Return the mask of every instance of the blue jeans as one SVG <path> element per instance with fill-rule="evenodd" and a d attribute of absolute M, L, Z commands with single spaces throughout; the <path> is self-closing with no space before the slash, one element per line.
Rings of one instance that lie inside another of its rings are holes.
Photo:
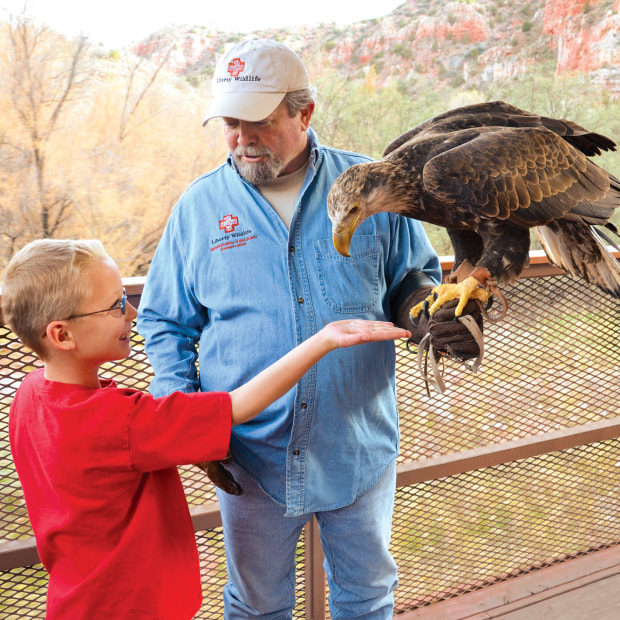
<path fill-rule="evenodd" d="M 295 603 L 295 573 L 296 545 L 304 525 L 313 517 L 310 513 L 296 517 L 283 517 L 285 509 L 266 494 L 252 477 L 239 467 L 231 463 L 230 468 L 243 490 L 242 496 L 232 496 L 218 490 L 224 531 L 229 579 L 224 591 L 225 620 L 256 618 L 275 620 L 290 620 Z M 393 616 L 393 592 L 397 584 L 397 567 L 389 551 L 396 477 L 396 463 L 392 463 L 376 484 L 362 495 L 351 505 L 335 510 L 315 513 L 325 558 L 325 569 L 328 581 L 330 614 L 333 619 L 360 618 L 367 620 L 391 620 Z"/>

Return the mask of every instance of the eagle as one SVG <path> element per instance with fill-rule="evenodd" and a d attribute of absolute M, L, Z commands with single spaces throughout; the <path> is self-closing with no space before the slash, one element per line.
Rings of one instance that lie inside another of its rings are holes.
<path fill-rule="evenodd" d="M 620 181 L 589 158 L 617 148 L 615 142 L 606 136 L 588 131 L 574 122 L 537 115 L 502 101 L 494 101 L 455 108 L 431 118 L 399 136 L 388 145 L 380 160 L 351 166 L 336 179 L 327 197 L 327 211 L 332 224 L 333 244 L 340 254 L 347 256 L 353 233 L 365 219 L 377 213 L 389 211 L 446 228 L 454 251 L 454 267 L 447 282 L 435 288 L 429 300 L 431 313 L 451 299 L 459 299 L 455 314 L 459 317 L 469 298 L 487 302 L 493 290 L 513 284 L 529 263 L 530 229 L 535 228 L 549 260 L 562 269 L 593 284 L 614 297 L 620 298 L 620 264 L 606 246 L 614 245 L 610 233 L 618 235 L 618 229 L 609 221 L 620 203 Z M 416 317 L 422 308 L 420 303 L 411 313 Z"/>

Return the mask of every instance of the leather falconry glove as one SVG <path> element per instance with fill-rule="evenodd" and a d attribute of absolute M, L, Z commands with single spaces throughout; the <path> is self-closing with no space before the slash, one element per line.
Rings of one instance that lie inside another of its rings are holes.
<path fill-rule="evenodd" d="M 456 318 L 454 311 L 458 302 L 454 300 L 448 302 L 434 312 L 431 318 L 428 313 L 428 303 L 415 319 L 410 318 L 410 309 L 430 296 L 434 283 L 422 273 L 412 273 L 407 276 L 401 285 L 392 306 L 393 316 L 397 325 L 412 332 L 411 342 L 418 344 L 430 332 L 430 342 L 435 352 L 448 357 L 453 357 L 459 360 L 466 360 L 478 357 L 480 353 L 480 349 L 474 337 L 466 325 Z M 483 317 L 477 301 L 469 301 L 466 306 L 461 316 L 471 315 L 483 334 Z"/>
<path fill-rule="evenodd" d="M 455 358 L 462 361 L 477 358 L 480 354 L 480 348 L 468 327 L 456 317 L 454 313 L 459 300 L 451 300 L 436 310 L 432 316 L 428 318 L 428 304 L 426 304 L 421 314 L 427 322 L 427 329 L 430 334 L 430 343 L 437 352 L 444 356 Z M 461 316 L 470 315 L 475 321 L 481 333 L 483 333 L 483 317 L 479 305 L 474 299 L 466 304 Z M 410 317 L 411 324 L 415 326 L 415 320 Z M 418 322 L 422 321 L 419 316 Z"/>

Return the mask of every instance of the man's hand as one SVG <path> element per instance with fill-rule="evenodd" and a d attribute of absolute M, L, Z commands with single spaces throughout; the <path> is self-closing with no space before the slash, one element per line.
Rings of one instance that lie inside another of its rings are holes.
<path fill-rule="evenodd" d="M 223 465 L 233 460 L 230 451 L 226 458 L 220 461 L 213 461 L 198 463 L 195 465 L 206 473 L 208 478 L 215 486 L 232 495 L 242 495 L 242 488 L 236 481 L 233 476 Z"/>

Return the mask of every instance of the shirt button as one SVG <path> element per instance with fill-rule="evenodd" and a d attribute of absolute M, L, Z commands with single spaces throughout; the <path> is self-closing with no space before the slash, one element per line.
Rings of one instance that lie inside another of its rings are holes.
<path fill-rule="evenodd" d="M 307 404 L 308 403 L 305 402 L 301 403 L 301 407 L 302 409 L 306 409 L 307 408 Z"/>
<path fill-rule="evenodd" d="M 290 253 L 294 253 L 295 249 L 294 246 L 289 246 L 289 249 Z"/>
<path fill-rule="evenodd" d="M 294 455 L 297 456 L 301 453 L 300 452 L 299 449 L 295 449 L 293 452 Z"/>
<path fill-rule="evenodd" d="M 300 296 L 297 300 L 299 304 L 304 304 L 304 299 L 301 297 Z"/>

